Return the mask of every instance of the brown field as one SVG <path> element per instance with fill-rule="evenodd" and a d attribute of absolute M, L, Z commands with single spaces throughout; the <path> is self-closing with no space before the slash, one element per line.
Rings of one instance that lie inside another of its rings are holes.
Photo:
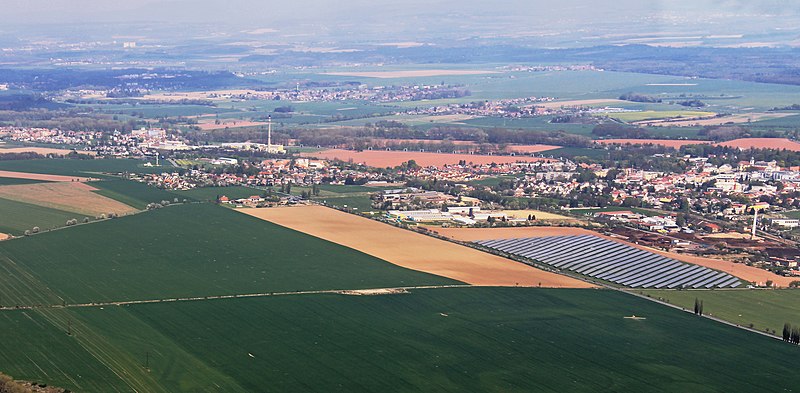
<path fill-rule="evenodd" d="M 646 124 L 656 126 L 660 125 L 675 126 L 693 126 L 698 125 L 702 126 L 721 125 L 729 123 L 737 124 L 785 117 L 794 115 L 794 113 L 745 113 L 743 114 L 737 114 L 729 116 L 708 118 L 701 118 L 677 120 L 663 119 L 665 120 L 648 120 L 631 123 L 633 124 L 642 125 Z"/>
<path fill-rule="evenodd" d="M 74 177 L 57 175 L 41 174 L 20 172 L 6 171 L 0 171 L 0 177 L 9 178 L 13 178 L 26 179 L 47 181 L 54 182 L 83 182 L 93 180 L 95 180 L 91 178 L 79 177 Z"/>
<path fill-rule="evenodd" d="M 198 122 L 197 126 L 202 130 L 214 130 L 219 129 L 239 127 L 261 126 L 265 126 L 268 124 L 264 122 L 254 122 L 246 120 L 234 119 L 221 119 L 219 124 L 215 124 L 215 119 L 205 119 Z"/>
<path fill-rule="evenodd" d="M 651 139 L 607 139 L 603 140 L 596 140 L 593 142 L 604 144 L 649 144 L 667 147 L 678 148 L 685 145 L 696 144 L 706 144 L 712 142 L 700 140 L 673 140 Z"/>
<path fill-rule="evenodd" d="M 110 213 L 125 214 L 137 211 L 132 207 L 93 192 L 97 189 L 83 182 L 51 182 L 44 183 L 12 185 L 0 186 L 0 197 L 17 201 L 93 216 Z"/>
<path fill-rule="evenodd" d="M 780 149 L 785 149 L 793 151 L 800 151 L 800 143 L 795 142 L 785 138 L 744 138 L 718 143 L 718 145 L 744 149 L 756 148 L 761 149 L 765 148 L 782 150 Z"/>
<path fill-rule="evenodd" d="M 479 70 L 406 70 L 404 71 L 376 71 L 346 72 L 339 72 L 323 73 L 323 75 L 348 76 L 353 77 L 363 77 L 384 79 L 395 78 L 422 77 L 447 76 L 477 75 L 482 74 L 493 74 L 498 73 L 497 71 Z"/>
<path fill-rule="evenodd" d="M 585 282 L 541 270 L 504 258 L 470 248 L 392 226 L 362 217 L 319 206 L 302 206 L 296 207 L 261 209 L 244 209 L 239 211 L 271 222 L 349 247 L 406 268 L 446 277 L 474 285 L 495 286 L 534 286 L 584 288 L 593 286 Z"/>
<path fill-rule="evenodd" d="M 541 103 L 536 103 L 535 106 L 542 107 L 550 109 L 556 109 L 562 107 L 585 106 L 598 106 L 602 104 L 609 104 L 624 103 L 628 101 L 625 101 L 614 99 L 588 99 L 584 100 L 555 101 L 551 102 Z"/>
<path fill-rule="evenodd" d="M 16 153 L 31 152 L 44 155 L 52 154 L 57 155 L 64 155 L 68 154 L 72 152 L 72 150 L 66 149 L 46 148 L 42 147 L 14 147 L 10 148 L 0 148 L 0 154 L 11 153 Z M 93 157 L 97 153 L 92 151 L 87 151 L 75 150 L 79 154 L 92 155 Z"/>
<path fill-rule="evenodd" d="M 747 281 L 755 282 L 762 285 L 768 280 L 772 280 L 776 286 L 785 287 L 796 278 L 779 276 L 765 270 L 741 264 L 721 260 L 667 252 L 627 242 L 615 237 L 605 236 L 599 233 L 580 228 L 558 227 L 517 227 L 515 228 L 441 228 L 435 230 L 440 234 L 457 240 L 470 241 L 511 238 L 575 235 L 594 235 L 678 260 L 707 267 L 728 273 Z"/>
<path fill-rule="evenodd" d="M 508 145 L 504 151 L 510 152 L 527 154 L 534 153 L 539 153 L 547 151 L 561 148 L 561 146 L 549 145 L 538 144 L 534 145 Z"/>
<path fill-rule="evenodd" d="M 543 158 L 519 156 L 505 156 L 458 154 L 422 152 L 402 151 L 380 151 L 376 150 L 356 151 L 337 149 L 329 149 L 324 151 L 309 153 L 301 153 L 302 156 L 329 160 L 336 159 L 347 161 L 352 160 L 357 163 L 361 163 L 374 167 L 395 167 L 410 160 L 415 160 L 418 165 L 425 166 L 435 166 L 439 167 L 449 164 L 457 164 L 460 160 L 464 160 L 468 163 L 479 164 L 489 164 L 494 163 L 501 164 L 517 162 L 531 162 L 548 160 Z"/>

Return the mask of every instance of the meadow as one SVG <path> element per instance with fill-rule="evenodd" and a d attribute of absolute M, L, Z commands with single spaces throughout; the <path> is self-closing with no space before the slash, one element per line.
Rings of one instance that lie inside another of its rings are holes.
<path fill-rule="evenodd" d="M 170 192 L 149 186 L 144 183 L 129 180 L 119 179 L 112 179 L 108 180 L 98 181 L 88 183 L 99 189 L 95 193 L 99 194 L 126 204 L 141 210 L 145 209 L 147 204 L 152 203 L 157 203 L 166 200 L 174 203 L 176 196 L 181 200 L 184 198 Z"/>
<path fill-rule="evenodd" d="M 402 295 L 352 296 L 329 294 L 282 296 L 37 311 L 4 311 L 0 316 L 0 327 L 18 326 L 0 344 L 0 359 L 13 364 L 9 372 L 21 379 L 46 380 L 52 384 L 86 392 L 129 391 L 177 392 L 182 391 L 493 391 L 592 392 L 601 391 L 718 392 L 787 391 L 798 385 L 800 379 L 793 369 L 799 348 L 615 291 L 525 288 L 480 288 L 418 289 Z M 73 335 L 65 334 L 70 320 Z M 628 319 L 633 313 L 643 319 Z"/>

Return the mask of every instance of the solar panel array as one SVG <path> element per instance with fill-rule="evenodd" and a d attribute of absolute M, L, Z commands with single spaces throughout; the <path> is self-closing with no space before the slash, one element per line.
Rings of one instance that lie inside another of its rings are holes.
<path fill-rule="evenodd" d="M 592 235 L 560 236 L 477 241 L 478 244 L 503 252 L 541 262 L 557 268 L 571 271 L 625 286 L 637 288 L 715 288 L 736 287 L 740 285 L 740 279 L 726 273 L 716 271 L 702 266 L 685 263 L 647 251 Z"/>

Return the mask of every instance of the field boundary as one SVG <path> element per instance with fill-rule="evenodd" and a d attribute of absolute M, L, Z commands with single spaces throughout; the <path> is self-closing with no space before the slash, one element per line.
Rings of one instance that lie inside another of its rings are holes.
<path fill-rule="evenodd" d="M 93 307 L 122 306 L 140 304 L 167 303 L 211 300 L 283 296 L 325 294 L 352 295 L 384 295 L 405 293 L 411 290 L 421 289 L 462 288 L 481 287 L 476 285 L 466 284 L 450 284 L 448 285 L 431 285 L 352 289 L 341 289 L 273 292 L 221 295 L 170 298 L 120 301 L 116 301 L 81 303 L 68 303 L 45 305 L 7 306 L 0 307 L 0 311 L 48 309 L 89 308 Z"/>

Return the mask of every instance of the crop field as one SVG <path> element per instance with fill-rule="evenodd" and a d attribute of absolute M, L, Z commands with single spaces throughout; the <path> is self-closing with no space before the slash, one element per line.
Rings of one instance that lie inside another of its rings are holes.
<path fill-rule="evenodd" d="M 36 160 L 18 160 L 0 161 L 0 171 L 8 171 L 30 173 L 59 175 L 71 177 L 99 177 L 98 175 L 102 173 L 117 173 L 126 172 L 149 173 L 159 173 L 165 169 L 162 167 L 143 167 L 144 161 L 140 161 L 128 159 L 87 159 L 83 160 L 71 159 L 40 159 Z"/>
<path fill-rule="evenodd" d="M 139 182 L 121 179 L 106 180 L 88 183 L 98 189 L 92 192 L 118 201 L 140 210 L 145 209 L 147 204 L 160 202 L 164 200 L 174 202 L 175 197 L 183 198 L 170 192 L 153 187 L 147 185 Z"/>
<path fill-rule="evenodd" d="M 790 218 L 796 218 L 800 219 L 800 210 L 796 210 L 794 211 L 790 211 L 782 213 L 783 214 L 787 217 Z"/>
<path fill-rule="evenodd" d="M 93 192 L 97 189 L 84 182 L 48 182 L 46 183 L 10 185 L 0 186 L 0 197 L 4 198 L 61 210 L 72 211 L 81 214 L 92 216 L 111 213 L 120 214 L 127 214 L 136 211 L 133 207 Z"/>
<path fill-rule="evenodd" d="M 753 324 L 753 328 L 763 331 L 767 329 L 774 331 L 780 336 L 784 323 L 789 323 L 795 326 L 800 326 L 800 290 L 775 290 L 743 289 L 741 290 L 709 291 L 675 291 L 649 290 L 637 291 L 655 298 L 659 298 L 668 302 L 682 307 L 686 309 L 692 309 L 695 299 L 703 300 L 704 313 L 723 319 L 742 326 Z"/>
<path fill-rule="evenodd" d="M 416 290 L 403 294 L 375 296 L 350 296 L 330 294 L 231 299 L 58 310 L 5 311 L 0 314 L 0 328 L 12 334 L 0 343 L 0 358 L 17 378 L 39 380 L 85 392 L 129 391 L 176 392 L 209 389 L 230 392 L 271 390 L 284 391 L 330 391 L 332 385 L 344 391 L 412 390 L 419 391 L 481 390 L 486 391 L 569 391 L 715 391 L 738 392 L 791 390 L 800 380 L 793 370 L 798 348 L 624 294 L 605 290 L 562 290 L 531 288 L 453 288 Z M 72 336 L 65 333 L 68 321 L 72 321 Z M 644 319 L 624 318 L 633 314 Z"/>
<path fill-rule="evenodd" d="M 748 149 L 752 148 L 761 149 L 767 148 L 780 150 L 785 149 L 795 151 L 800 151 L 800 143 L 784 138 L 743 138 L 719 143 L 719 145 L 743 149 Z"/>
<path fill-rule="evenodd" d="M 216 201 L 218 196 L 225 196 L 232 199 L 246 198 L 253 195 L 261 195 L 264 191 L 251 188 L 239 186 L 231 186 L 227 187 L 202 187 L 184 191 L 178 190 L 169 192 L 181 199 L 186 198 L 190 200 L 205 202 L 212 202 Z"/>
<path fill-rule="evenodd" d="M 29 184 L 32 184 L 44 182 L 43 180 L 30 179 L 22 178 L 0 177 L 0 186 L 5 185 Z"/>
<path fill-rule="evenodd" d="M 587 283 L 567 277 L 547 272 L 519 263 L 470 248 L 391 226 L 387 224 L 320 206 L 302 206 L 298 207 L 263 209 L 242 209 L 240 212 L 352 248 L 403 267 L 451 278 L 459 281 L 477 285 L 512 285 L 558 287 L 590 287 Z"/>
<path fill-rule="evenodd" d="M 26 271 L 35 272 L 33 276 L 21 275 L 19 279 L 36 287 L 43 285 L 52 289 L 54 294 L 68 303 L 76 303 L 256 293 L 282 291 L 348 288 L 354 289 L 420 285 L 451 284 L 453 280 L 404 269 L 353 250 L 211 204 L 189 204 L 163 208 L 158 210 L 0 243 L 0 264 L 10 264 Z M 0 285 L 0 294 L 4 300 L 15 296 L 12 289 Z M 38 299 L 31 298 L 19 304 L 30 304 Z"/>
<path fill-rule="evenodd" d="M 0 198 L 0 233 L 5 233 L 17 236 L 22 235 L 25 230 L 29 230 L 35 227 L 39 227 L 41 231 L 65 226 L 66 221 L 72 219 L 83 219 L 84 215 L 78 213 L 50 208 L 42 206 Z"/>
<path fill-rule="evenodd" d="M 609 113 L 600 114 L 599 116 L 607 117 L 627 122 L 640 122 L 650 120 L 654 120 L 680 118 L 696 118 L 712 116 L 716 115 L 716 113 L 703 111 L 676 110 L 674 111 L 647 111 L 631 112 Z"/>
<path fill-rule="evenodd" d="M 413 159 L 419 166 L 442 166 L 450 164 L 456 164 L 460 161 L 477 164 L 531 162 L 545 160 L 541 158 L 522 156 L 505 156 L 458 154 L 402 151 L 354 151 L 339 149 L 330 149 L 319 152 L 302 154 L 306 156 L 330 160 L 335 159 L 346 161 L 352 160 L 357 163 L 361 163 L 375 167 L 395 167 Z"/>

